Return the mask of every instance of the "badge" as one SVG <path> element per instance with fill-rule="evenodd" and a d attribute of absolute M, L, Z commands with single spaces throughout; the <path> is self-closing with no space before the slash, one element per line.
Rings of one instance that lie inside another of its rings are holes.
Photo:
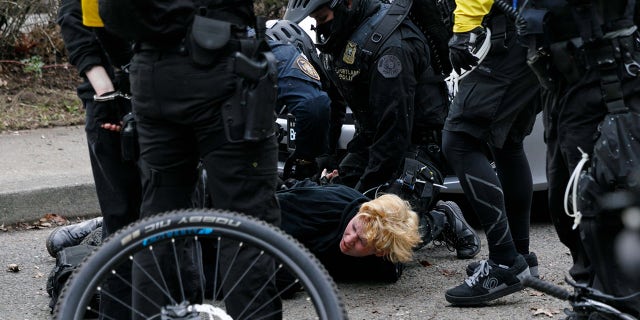
<path fill-rule="evenodd" d="M 353 64 L 355 61 L 355 57 L 357 49 L 357 45 L 355 42 L 349 41 L 348 42 L 345 48 L 343 56 L 343 61 L 348 64 Z"/>
<path fill-rule="evenodd" d="M 306 75 L 315 80 L 319 81 L 320 77 L 318 73 L 308 60 L 307 60 L 304 56 L 300 55 L 296 58 L 296 64 L 299 69 Z"/>
<path fill-rule="evenodd" d="M 394 78 L 398 76 L 402 70 L 402 67 L 400 59 L 394 55 L 384 55 L 378 60 L 377 68 L 380 73 L 383 77 L 388 78 Z"/>

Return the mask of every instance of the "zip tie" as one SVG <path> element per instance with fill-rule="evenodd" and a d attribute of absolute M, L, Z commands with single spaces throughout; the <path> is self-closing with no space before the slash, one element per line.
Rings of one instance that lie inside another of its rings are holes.
<path fill-rule="evenodd" d="M 581 159 L 572 173 L 570 177 L 565 191 L 564 200 L 564 209 L 566 214 L 570 217 L 574 217 L 574 223 L 572 227 L 573 231 L 577 228 L 581 221 L 582 216 L 581 212 L 577 208 L 577 191 L 580 174 L 585 165 L 589 160 L 589 155 L 583 151 L 579 146 L 578 149 L 581 153 Z M 569 197 L 570 192 L 571 194 L 571 202 L 573 207 L 572 209 L 573 213 L 571 213 L 568 207 Z"/>

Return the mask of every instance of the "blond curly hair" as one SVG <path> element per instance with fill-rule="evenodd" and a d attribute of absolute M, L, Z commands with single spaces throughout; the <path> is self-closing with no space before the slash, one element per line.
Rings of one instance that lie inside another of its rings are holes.
<path fill-rule="evenodd" d="M 368 244 L 370 244 L 374 247 L 377 254 L 385 257 L 392 262 L 407 262 L 413 260 L 413 248 L 421 242 L 421 238 L 419 232 L 419 222 L 418 215 L 411 208 L 410 204 L 396 195 L 392 194 L 385 194 L 377 198 L 362 204 L 358 213 L 356 216 L 361 219 L 363 227 L 363 236 Z"/>

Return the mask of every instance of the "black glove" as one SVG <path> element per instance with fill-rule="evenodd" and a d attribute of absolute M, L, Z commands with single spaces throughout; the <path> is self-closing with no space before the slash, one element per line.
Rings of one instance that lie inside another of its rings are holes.
<path fill-rule="evenodd" d="M 94 105 L 94 116 L 98 124 L 101 125 L 105 123 L 118 124 L 122 121 L 123 116 L 130 112 L 131 112 L 131 105 L 129 99 L 124 99 L 119 91 L 112 91 L 94 97 L 95 104 Z"/>
<path fill-rule="evenodd" d="M 469 70 L 478 64 L 478 58 L 473 55 L 482 44 L 486 36 L 484 28 L 478 27 L 468 32 L 458 33 L 454 33 L 448 44 L 450 49 L 449 56 L 454 71 L 459 75 L 461 74 L 461 69 Z"/>

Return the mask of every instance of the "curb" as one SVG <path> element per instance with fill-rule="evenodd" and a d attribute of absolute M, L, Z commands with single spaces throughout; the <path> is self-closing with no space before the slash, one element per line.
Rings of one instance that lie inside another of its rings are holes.
<path fill-rule="evenodd" d="M 93 217 L 99 215 L 100 211 L 97 198 L 94 184 L 82 184 L 78 185 L 64 186 L 59 187 L 0 194 L 0 224 L 12 224 L 21 222 L 25 222 L 29 223 L 38 220 L 48 213 L 53 213 L 64 216 L 68 219 L 71 217 Z"/>

